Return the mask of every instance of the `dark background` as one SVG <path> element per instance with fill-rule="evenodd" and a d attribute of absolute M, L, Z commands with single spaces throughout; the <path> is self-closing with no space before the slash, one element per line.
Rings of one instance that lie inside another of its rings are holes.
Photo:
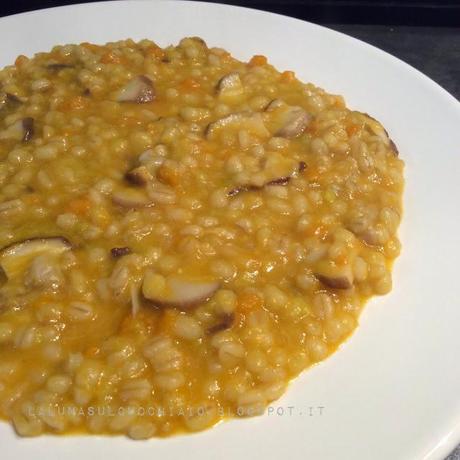
<path fill-rule="evenodd" d="M 235 0 L 224 0 L 219 2 L 246 6 L 284 14 L 319 23 L 401 25 L 449 26 L 454 27 L 460 27 L 460 0 L 285 0 Z M 75 3 L 89 3 L 88 1 L 62 0 L 0 0 L 0 16 L 36 9 Z"/>

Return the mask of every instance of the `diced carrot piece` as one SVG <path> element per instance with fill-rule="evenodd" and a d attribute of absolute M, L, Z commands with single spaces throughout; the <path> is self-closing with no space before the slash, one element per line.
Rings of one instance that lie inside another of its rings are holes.
<path fill-rule="evenodd" d="M 256 294 L 252 293 L 244 293 L 239 296 L 238 301 L 238 311 L 245 313 L 261 309 L 263 305 L 263 299 Z"/>
<path fill-rule="evenodd" d="M 341 96 L 336 96 L 335 105 L 336 107 L 341 108 L 345 108 L 346 106 L 344 98 Z"/>
<path fill-rule="evenodd" d="M 249 66 L 251 67 L 260 66 L 267 64 L 267 59 L 265 56 L 261 55 L 254 55 L 249 62 Z"/>
<path fill-rule="evenodd" d="M 334 262 L 338 265 L 347 265 L 348 263 L 348 259 L 346 255 L 344 254 L 339 254 L 338 256 L 334 258 Z"/>
<path fill-rule="evenodd" d="M 52 61 L 56 61 L 56 63 L 64 63 L 63 60 L 63 56 L 60 51 L 56 50 L 52 50 L 50 54 L 50 57 L 54 60 Z"/>
<path fill-rule="evenodd" d="M 173 309 L 167 309 L 162 312 L 162 314 L 160 320 L 160 325 L 159 327 L 162 332 L 172 333 L 176 319 L 178 315 L 177 311 Z"/>
<path fill-rule="evenodd" d="M 238 297 L 237 304 L 237 308 L 235 314 L 234 325 L 237 327 L 242 327 L 246 321 L 248 313 L 260 310 L 263 306 L 264 302 L 262 298 L 256 294 L 252 293 L 243 293 Z"/>
<path fill-rule="evenodd" d="M 180 83 L 181 90 L 182 89 L 186 91 L 192 91 L 197 89 L 200 88 L 200 83 L 194 79 L 190 77 L 189 77 L 185 79 Z"/>
<path fill-rule="evenodd" d="M 145 52 L 147 56 L 149 56 L 153 57 L 157 59 L 161 59 L 165 57 L 165 53 L 163 49 L 156 45 L 153 45 L 145 49 Z"/>
<path fill-rule="evenodd" d="M 71 212 L 78 215 L 87 214 L 91 206 L 91 203 L 89 199 L 85 198 L 78 198 L 71 201 L 70 201 L 68 206 L 70 211 Z"/>
<path fill-rule="evenodd" d="M 79 110 L 80 110 L 86 107 L 88 103 L 88 99 L 81 96 L 76 96 L 72 98 L 71 98 L 68 103 L 70 111 Z"/>
<path fill-rule="evenodd" d="M 119 331 L 123 334 L 130 334 L 139 335 L 140 331 L 144 331 L 149 334 L 153 333 L 157 326 L 158 322 L 158 315 L 161 313 L 154 311 L 147 311 L 145 309 L 139 311 L 136 316 L 132 316 L 130 311 L 122 320 L 119 327 Z"/>
<path fill-rule="evenodd" d="M 27 204 L 35 204 L 40 203 L 40 196 L 35 193 L 30 193 L 27 195 L 26 195 L 21 199 Z"/>
<path fill-rule="evenodd" d="M 95 346 L 93 346 L 85 350 L 85 356 L 90 358 L 98 356 L 100 352 L 101 351 L 99 347 Z"/>
<path fill-rule="evenodd" d="M 110 216 L 108 212 L 105 208 L 101 207 L 99 207 L 93 208 L 95 207 L 91 208 L 91 219 L 94 224 L 101 228 L 105 229 L 109 225 L 110 219 L 111 221 Z"/>
<path fill-rule="evenodd" d="M 27 195 L 26 194 L 23 198 L 23 200 L 26 204 L 30 204 L 30 205 L 39 203 L 40 201 L 40 196 L 34 193 L 32 193 Z"/>
<path fill-rule="evenodd" d="M 349 137 L 353 136 L 355 134 L 360 130 L 360 126 L 356 124 L 351 124 L 346 127 L 346 131 Z"/>
<path fill-rule="evenodd" d="M 178 185 L 180 182 L 180 176 L 178 171 L 170 167 L 163 165 L 158 168 L 158 169 L 156 173 L 158 180 L 164 183 L 169 185 L 174 186 Z"/>
<path fill-rule="evenodd" d="M 122 321 L 121 320 L 120 328 L 119 328 L 121 333 L 126 333 L 130 331 L 132 329 L 133 325 L 133 318 L 131 315 L 127 315 L 129 316 L 124 317 Z"/>
<path fill-rule="evenodd" d="M 296 80 L 295 73 L 292 71 L 284 71 L 281 75 L 281 80 L 286 83 L 291 83 L 295 81 Z"/>
<path fill-rule="evenodd" d="M 122 59 L 116 54 L 112 51 L 109 51 L 102 56 L 100 62 L 104 64 L 110 64 L 108 63 L 118 64 L 122 62 Z"/>
<path fill-rule="evenodd" d="M 103 50 L 105 47 L 87 42 L 84 42 L 79 45 L 93 52 L 96 52 L 100 50 Z"/>
<path fill-rule="evenodd" d="M 15 66 L 18 68 L 20 68 L 30 59 L 24 55 L 20 55 L 16 58 L 15 62 Z"/>
<path fill-rule="evenodd" d="M 313 181 L 319 178 L 319 172 L 317 168 L 313 166 L 312 167 L 308 167 L 304 172 L 304 173 L 306 177 L 309 181 Z"/>

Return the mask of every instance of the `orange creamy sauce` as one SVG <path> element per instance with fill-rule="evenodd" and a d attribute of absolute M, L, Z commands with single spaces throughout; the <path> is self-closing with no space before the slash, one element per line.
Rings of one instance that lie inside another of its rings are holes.
<path fill-rule="evenodd" d="M 256 414 L 282 394 L 288 381 L 312 364 L 329 356 L 353 331 L 363 304 L 373 295 L 386 294 L 391 288 L 391 263 L 399 253 L 397 230 L 402 209 L 403 164 L 382 125 L 368 115 L 347 109 L 342 98 L 300 81 L 292 71 L 277 72 L 263 56 L 255 56 L 247 63 L 238 61 L 222 50 L 207 47 L 200 39 L 184 39 L 178 46 L 162 49 L 150 41 L 60 46 L 31 58 L 22 57 L 0 72 L 0 87 L 3 99 L 0 118 L 0 248 L 29 238 L 63 236 L 72 247 L 54 256 L 40 252 L 23 260 L 20 272 L 0 287 L 0 415 L 13 423 L 18 433 L 27 436 L 50 432 L 123 433 L 137 439 L 203 429 L 228 416 Z M 140 76 L 147 77 L 155 93 L 151 101 L 120 100 L 127 84 Z M 33 118 L 33 136 L 26 141 L 10 127 L 25 118 Z M 141 166 L 149 173 L 146 185 L 127 182 L 125 173 Z M 201 299 L 191 298 L 190 289 L 211 284 Z M 113 258 L 112 248 L 128 248 L 129 253 Z M 178 293 L 170 280 L 190 283 Z M 89 413 L 90 408 L 107 407 L 107 414 Z M 63 407 L 75 408 L 78 415 L 63 414 Z M 126 415 L 126 407 L 137 407 L 135 415 Z M 152 406 L 160 410 L 153 414 L 141 413 Z M 46 267 L 56 276 L 49 282 Z M 16 96 L 20 102 L 8 100 L 7 94 Z M 146 287 L 147 272 L 153 281 Z"/>

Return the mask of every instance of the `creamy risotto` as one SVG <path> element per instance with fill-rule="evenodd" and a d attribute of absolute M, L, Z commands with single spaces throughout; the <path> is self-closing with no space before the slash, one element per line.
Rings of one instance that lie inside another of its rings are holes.
<path fill-rule="evenodd" d="M 256 415 L 285 391 L 288 381 L 314 363 L 325 359 L 351 334 L 366 299 L 391 291 L 391 263 L 401 250 L 396 231 L 400 222 L 404 164 L 383 126 L 368 114 L 347 109 L 343 98 L 298 80 L 292 71 L 278 72 L 259 54 L 244 64 L 222 49 L 209 47 L 195 36 L 163 49 L 149 40 L 60 46 L 31 58 L 19 56 L 14 64 L 0 71 L 0 403 L 0 415 L 11 422 L 19 436 L 33 436 L 48 432 L 119 433 L 138 439 L 204 429 L 227 417 Z"/>

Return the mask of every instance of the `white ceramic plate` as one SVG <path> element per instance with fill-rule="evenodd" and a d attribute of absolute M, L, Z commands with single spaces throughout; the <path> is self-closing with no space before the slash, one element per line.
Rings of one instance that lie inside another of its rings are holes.
<path fill-rule="evenodd" d="M 277 15 L 228 6 L 190 2 L 133 2 L 98 3 L 45 10 L 0 19 L 1 67 L 12 63 L 17 55 L 49 50 L 55 44 L 89 41 L 101 43 L 130 37 L 134 39 L 150 38 L 162 45 L 175 43 L 184 36 L 198 35 L 214 46 L 224 47 L 241 59 L 247 60 L 254 54 L 265 54 L 278 69 L 293 69 L 303 81 L 311 81 L 331 92 L 345 95 L 348 106 L 372 114 L 387 127 L 406 162 L 405 214 L 401 231 L 403 251 L 394 271 L 394 289 L 390 295 L 372 300 L 366 308 L 357 332 L 333 357 L 305 373 L 293 383 L 285 396 L 273 405 L 273 412 L 261 417 L 224 423 L 204 433 L 136 443 L 120 437 L 43 437 L 36 439 L 17 439 L 8 425 L 0 424 L 1 458 L 94 459 L 107 456 L 112 460 L 131 458 L 218 459 L 252 458 L 269 459 L 371 459 L 375 460 L 442 459 L 460 440 L 460 370 L 457 353 L 460 348 L 460 304 L 458 294 L 460 249 L 460 217 L 456 200 L 460 197 L 460 104 L 431 80 L 397 59 L 369 45 L 319 26 Z"/>

